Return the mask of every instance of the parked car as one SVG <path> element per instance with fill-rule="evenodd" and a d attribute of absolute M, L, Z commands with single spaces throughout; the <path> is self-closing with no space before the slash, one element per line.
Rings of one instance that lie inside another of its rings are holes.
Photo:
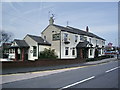
<path fill-rule="evenodd" d="M 108 55 L 113 55 L 117 54 L 117 51 L 105 51 L 105 54 Z"/>

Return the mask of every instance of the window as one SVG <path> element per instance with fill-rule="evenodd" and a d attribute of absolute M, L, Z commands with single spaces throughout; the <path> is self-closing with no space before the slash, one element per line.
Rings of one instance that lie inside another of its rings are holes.
<path fill-rule="evenodd" d="M 4 50 L 3 52 L 5 55 L 6 51 L 6 50 Z"/>
<path fill-rule="evenodd" d="M 104 54 L 104 49 L 102 49 L 102 54 Z"/>
<path fill-rule="evenodd" d="M 101 49 L 98 49 L 98 54 L 101 54 Z"/>
<path fill-rule="evenodd" d="M 46 39 L 46 36 L 44 36 L 44 39 Z"/>
<path fill-rule="evenodd" d="M 84 40 L 84 36 L 82 34 L 80 37 L 80 40 Z"/>
<path fill-rule="evenodd" d="M 15 53 L 15 49 L 13 49 L 13 53 Z"/>
<path fill-rule="evenodd" d="M 10 49 L 10 53 L 12 53 L 12 49 Z"/>
<path fill-rule="evenodd" d="M 98 40 L 96 40 L 96 46 L 98 44 Z"/>
<path fill-rule="evenodd" d="M 84 37 L 82 34 L 80 37 L 80 40 L 85 41 L 87 41 L 87 37 Z"/>
<path fill-rule="evenodd" d="M 93 49 L 90 49 L 90 57 L 92 55 Z"/>
<path fill-rule="evenodd" d="M 77 42 L 78 38 L 77 34 L 76 36 L 75 34 L 75 42 Z"/>
<path fill-rule="evenodd" d="M 69 55 L 68 54 L 69 47 L 65 47 L 65 55 Z"/>
<path fill-rule="evenodd" d="M 87 41 L 87 37 L 84 37 L 84 41 Z"/>
<path fill-rule="evenodd" d="M 56 40 L 60 40 L 60 33 L 58 34 L 53 34 L 53 40 L 55 41 Z"/>
<path fill-rule="evenodd" d="M 91 43 L 91 38 L 89 38 L 89 42 Z"/>
<path fill-rule="evenodd" d="M 102 43 L 103 47 L 105 44 L 105 42 L 103 40 Z"/>
<path fill-rule="evenodd" d="M 67 41 L 68 37 L 68 34 L 66 33 L 64 33 L 64 41 Z"/>
<path fill-rule="evenodd" d="M 9 49 L 8 50 L 7 48 L 6 53 L 9 53 Z"/>
<path fill-rule="evenodd" d="M 33 56 L 37 56 L 37 47 L 35 46 L 33 46 Z"/>
<path fill-rule="evenodd" d="M 72 53 L 72 55 L 75 55 L 75 48 L 73 48 Z"/>

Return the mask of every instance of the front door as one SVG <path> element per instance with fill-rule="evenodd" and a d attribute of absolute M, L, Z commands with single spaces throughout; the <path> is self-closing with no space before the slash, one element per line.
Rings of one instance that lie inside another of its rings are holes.
<path fill-rule="evenodd" d="M 84 59 L 84 58 L 88 58 L 88 48 L 77 48 L 77 58 Z"/>
<path fill-rule="evenodd" d="M 82 48 L 77 48 L 77 58 L 82 59 L 83 59 L 83 52 Z"/>
<path fill-rule="evenodd" d="M 83 54 L 83 58 L 88 58 L 88 48 L 83 48 L 82 50 Z"/>

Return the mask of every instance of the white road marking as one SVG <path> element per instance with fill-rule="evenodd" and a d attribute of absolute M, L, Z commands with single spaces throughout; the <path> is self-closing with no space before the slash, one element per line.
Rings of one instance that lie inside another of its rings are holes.
<path fill-rule="evenodd" d="M 116 67 L 109 70 L 105 71 L 107 73 L 119 68 L 120 66 L 118 67 Z"/>
<path fill-rule="evenodd" d="M 59 89 L 57 90 L 60 90 L 68 88 L 73 86 L 84 82 L 92 79 L 96 77 L 94 76 L 88 78 L 77 82 L 66 86 Z"/>

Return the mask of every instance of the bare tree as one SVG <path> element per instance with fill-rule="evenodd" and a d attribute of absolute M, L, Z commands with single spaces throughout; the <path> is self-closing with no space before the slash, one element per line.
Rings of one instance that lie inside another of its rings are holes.
<path fill-rule="evenodd" d="M 0 30 L 0 44 L 1 46 L 3 42 L 4 43 L 12 41 L 13 35 L 14 37 L 13 33 L 2 30 Z"/>

